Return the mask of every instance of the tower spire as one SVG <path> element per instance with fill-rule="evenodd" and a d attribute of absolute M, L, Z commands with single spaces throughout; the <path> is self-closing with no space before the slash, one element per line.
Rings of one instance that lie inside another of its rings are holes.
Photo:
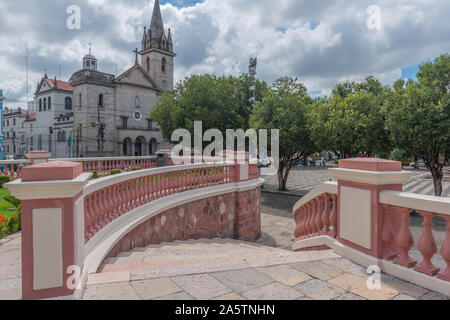
<path fill-rule="evenodd" d="M 154 39 L 155 40 L 157 41 L 157 45 L 159 46 L 160 41 L 165 33 L 164 32 L 164 28 L 160 7 L 159 0 L 155 0 L 153 12 L 150 26 L 150 30 L 152 38 L 152 43 Z"/>

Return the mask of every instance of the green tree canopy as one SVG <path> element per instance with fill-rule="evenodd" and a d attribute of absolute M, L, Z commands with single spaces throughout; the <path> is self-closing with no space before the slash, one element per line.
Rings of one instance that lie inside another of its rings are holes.
<path fill-rule="evenodd" d="M 348 83 L 339 84 L 334 88 L 332 97 L 325 102 L 316 101 L 311 118 L 312 120 L 310 124 L 313 139 L 321 149 L 331 150 L 343 154 L 356 155 L 361 154 L 370 155 L 384 153 L 390 150 L 389 141 L 386 130 L 384 128 L 384 115 L 381 108 L 387 88 L 382 86 L 380 82 L 372 77 L 368 77 L 365 82 L 359 83 Z"/>
<path fill-rule="evenodd" d="M 252 115 L 250 121 L 251 127 L 255 129 L 280 129 L 280 143 L 279 148 L 280 154 L 278 174 L 279 184 L 280 190 L 286 190 L 286 185 L 289 174 L 292 168 L 302 159 L 306 157 L 315 151 L 315 147 L 310 137 L 307 125 L 309 114 L 312 104 L 312 100 L 306 94 L 306 87 L 296 79 L 290 78 L 282 78 L 277 80 L 271 88 L 264 91 L 262 101 L 258 102 Z"/>
<path fill-rule="evenodd" d="M 389 131 L 391 139 L 394 145 L 405 150 L 410 154 L 419 159 L 423 159 L 433 178 L 435 189 L 435 194 L 439 197 L 442 193 L 442 183 L 444 160 L 444 156 L 450 154 L 450 98 L 449 94 L 450 72 L 450 55 L 442 55 L 433 62 L 429 62 L 422 65 L 418 74 L 418 80 L 405 82 L 401 80 L 396 82 L 392 91 L 386 98 L 386 112 L 387 116 L 386 127 Z"/>
<path fill-rule="evenodd" d="M 225 134 L 226 129 L 242 129 L 247 130 L 249 126 L 249 119 L 251 111 L 250 100 L 252 96 L 249 88 L 251 84 L 251 78 L 246 75 L 238 77 L 218 77 L 211 75 L 193 75 L 178 84 L 172 93 L 164 94 L 151 111 L 150 117 L 160 125 L 164 138 L 169 141 L 174 130 L 181 128 L 187 129 L 193 136 L 194 130 L 194 121 L 202 121 L 204 131 L 213 128 L 218 129 Z M 257 81 L 256 87 L 257 95 L 257 99 L 261 97 L 261 93 L 267 85 L 263 82 Z"/>

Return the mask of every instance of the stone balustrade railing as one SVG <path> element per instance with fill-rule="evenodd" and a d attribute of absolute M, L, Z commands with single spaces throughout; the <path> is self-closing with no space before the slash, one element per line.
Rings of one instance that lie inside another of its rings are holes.
<path fill-rule="evenodd" d="M 11 178 L 20 178 L 22 173 L 22 169 L 30 164 L 30 160 L 3 160 L 1 161 L 0 162 L 0 174 L 3 175 L 9 176 Z"/>
<path fill-rule="evenodd" d="M 296 223 L 296 227 L 294 233 L 296 241 L 305 239 L 321 235 L 328 235 L 336 239 L 337 221 L 337 209 L 336 205 L 337 195 L 337 182 L 327 182 L 320 186 L 299 201 L 294 207 L 294 218 Z"/>
<path fill-rule="evenodd" d="M 135 167 L 142 169 L 155 168 L 157 165 L 157 156 L 148 156 L 146 157 L 110 157 L 88 158 L 79 158 L 57 159 L 49 159 L 49 161 L 65 161 L 78 162 L 83 164 L 83 172 L 90 172 L 94 171 L 101 172 L 108 172 L 114 169 L 125 170 L 129 170 Z"/>
<path fill-rule="evenodd" d="M 450 198 L 430 196 L 392 191 L 385 191 L 380 193 L 380 200 L 384 213 L 384 222 L 381 236 L 383 243 L 383 258 L 387 260 L 393 260 L 394 263 L 409 268 L 414 267 L 415 271 L 423 273 L 430 276 L 436 276 L 440 279 L 450 282 Z M 447 266 L 443 271 L 438 267 L 434 266 L 431 260 L 435 255 L 439 255 L 437 245 L 432 232 L 432 219 L 436 216 L 441 216 L 446 222 L 446 237 L 440 249 L 440 256 L 446 262 Z M 416 245 L 423 258 L 420 263 L 409 256 L 409 252 L 414 245 L 414 240 L 410 228 L 410 213 L 414 210 L 423 217 L 423 228 L 421 236 Z"/>
<path fill-rule="evenodd" d="M 199 164 L 172 167 L 127 173 L 116 176 L 107 177 L 90 182 L 84 190 L 85 202 L 85 240 L 88 241 L 103 228 L 112 221 L 133 209 L 158 199 L 187 191 L 235 182 L 236 178 L 236 166 L 232 165 L 208 164 Z"/>
<path fill-rule="evenodd" d="M 402 171 L 401 163 L 378 159 L 351 159 L 340 161 L 339 168 L 328 169 L 337 182 L 328 182 L 320 186 L 303 198 L 295 205 L 293 213 L 296 224 L 294 250 L 306 250 L 325 247 L 331 248 L 341 255 L 365 266 L 378 265 L 384 272 L 450 296 L 450 198 L 421 195 L 402 192 L 402 185 L 412 177 L 413 173 L 409 171 Z M 446 221 L 446 237 L 439 249 L 432 232 L 433 218 L 438 216 Z M 414 210 L 423 217 L 423 225 L 420 239 L 415 244 L 410 225 L 410 215 Z M 422 256 L 421 262 L 410 257 L 410 251 L 415 245 Z M 446 267 L 442 270 L 432 262 L 438 260 L 445 261 Z"/>
<path fill-rule="evenodd" d="M 5 185 L 13 195 L 22 200 L 22 299 L 40 299 L 60 297 L 71 298 L 81 297 L 88 274 L 96 272 L 105 258 L 140 245 L 155 244 L 165 241 L 196 239 L 203 237 L 233 237 L 246 241 L 256 241 L 261 234 L 260 209 L 260 187 L 264 181 L 258 177 L 257 163 L 199 163 L 134 171 L 91 180 L 92 173 L 85 172 L 82 163 L 61 161 L 50 161 L 23 167 L 22 178 Z"/>

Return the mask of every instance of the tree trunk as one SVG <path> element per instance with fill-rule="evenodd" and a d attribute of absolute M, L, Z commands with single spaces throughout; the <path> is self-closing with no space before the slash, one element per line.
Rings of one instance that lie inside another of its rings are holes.
<path fill-rule="evenodd" d="M 443 166 L 439 164 L 434 164 L 430 169 L 433 179 L 435 194 L 435 195 L 440 197 L 442 195 L 443 187 L 442 189 L 443 170 Z"/>
<path fill-rule="evenodd" d="M 279 166 L 278 173 L 278 178 L 279 190 L 282 191 L 287 191 L 286 188 L 286 186 L 284 182 L 284 165 L 280 164 Z"/>

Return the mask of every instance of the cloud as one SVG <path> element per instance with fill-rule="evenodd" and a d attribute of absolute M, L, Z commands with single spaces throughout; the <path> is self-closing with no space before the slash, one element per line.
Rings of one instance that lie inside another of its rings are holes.
<path fill-rule="evenodd" d="M 348 80 L 361 80 L 370 75 L 375 75 L 386 84 L 390 84 L 402 76 L 402 69 L 419 64 L 448 51 L 450 44 L 450 5 L 447 1 L 435 0 L 363 0 L 359 1 L 333 0 L 312 1 L 308 0 L 285 0 L 281 1 L 265 0 L 168 0 L 160 2 L 166 30 L 171 27 L 176 54 L 175 69 L 176 81 L 194 73 L 237 74 L 247 72 L 249 56 L 258 56 L 258 77 L 269 82 L 286 75 L 299 77 L 307 86 L 310 92 L 328 94 L 336 82 Z M 50 77 L 58 76 L 60 64 L 62 69 L 62 78 L 66 79 L 81 67 L 81 58 L 87 51 L 87 43 L 92 42 L 93 52 L 99 60 L 99 68 L 103 71 L 115 74 L 117 69 L 119 73 L 130 67 L 134 61 L 133 48 L 140 47 L 143 25 L 149 26 L 154 0 L 62 0 L 58 1 L 46 0 L 1 0 L 0 6 L 0 85 L 6 90 L 5 95 L 10 99 L 25 102 L 25 49 L 30 48 L 30 92 L 34 88 L 46 68 Z M 82 14 L 82 30 L 69 30 L 65 27 L 67 7 L 74 3 L 80 6 Z M 372 31 L 367 26 L 367 8 L 374 4 L 381 9 L 381 29 Z"/>

